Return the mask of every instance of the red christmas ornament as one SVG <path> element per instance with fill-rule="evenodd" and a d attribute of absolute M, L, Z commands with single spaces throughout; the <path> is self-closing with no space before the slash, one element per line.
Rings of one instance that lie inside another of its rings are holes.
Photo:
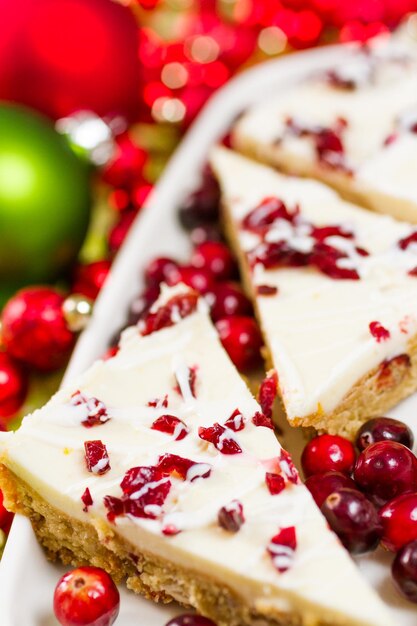
<path fill-rule="evenodd" d="M 69 115 L 78 110 L 91 110 L 101 116 L 120 115 L 132 120 L 136 117 L 139 104 L 140 70 L 138 55 L 138 29 L 132 11 L 111 0 L 28 0 L 3 0 L 2 5 L 2 35 L 0 45 L 0 98 L 20 102 L 39 110 L 55 119 Z"/>
<path fill-rule="evenodd" d="M 8 418 L 16 413 L 21 406 L 25 398 L 27 392 L 28 382 L 26 373 L 19 363 L 14 360 L 11 356 L 4 352 L 0 352 L 0 423 L 6 424 Z"/>
<path fill-rule="evenodd" d="M 97 296 L 105 281 L 110 270 L 111 264 L 110 260 L 102 260 L 96 262 L 80 265 L 76 268 L 72 292 L 85 295 L 85 296 L 94 300 Z"/>
<path fill-rule="evenodd" d="M 21 290 L 7 302 L 2 314 L 2 336 L 3 342 L 9 354 L 27 365 L 43 371 L 52 371 L 64 365 L 74 344 L 75 336 L 68 328 L 64 317 L 62 307 L 64 300 L 63 296 L 53 288 L 47 287 L 34 287 Z"/>

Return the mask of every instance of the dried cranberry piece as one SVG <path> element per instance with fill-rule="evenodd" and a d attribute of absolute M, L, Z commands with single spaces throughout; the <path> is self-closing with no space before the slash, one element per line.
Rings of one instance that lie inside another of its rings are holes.
<path fill-rule="evenodd" d="M 190 315 L 196 311 L 199 297 L 198 293 L 194 291 L 190 291 L 186 293 L 174 296 L 164 305 L 161 306 L 156 312 L 150 313 L 144 321 L 141 330 L 141 334 L 145 336 L 157 331 L 174 325 L 178 319 L 182 319 Z"/>
<path fill-rule="evenodd" d="M 241 412 L 237 408 L 226 421 L 224 424 L 225 427 L 230 429 L 235 432 L 242 431 L 245 427 L 245 419 Z"/>
<path fill-rule="evenodd" d="M 346 165 L 344 161 L 344 148 L 341 135 L 347 126 L 347 121 L 343 118 L 338 118 L 333 128 L 318 126 L 308 126 L 296 121 L 292 118 L 288 118 L 286 124 L 286 133 L 298 137 L 309 137 L 313 140 L 318 160 L 330 167 L 343 170 L 347 173 L 351 173 L 351 171 Z"/>
<path fill-rule="evenodd" d="M 281 470 L 288 481 L 294 484 L 299 484 L 300 482 L 299 475 L 297 470 L 292 460 L 290 454 L 286 450 L 282 449 L 280 455 L 279 459 L 279 463 Z"/>
<path fill-rule="evenodd" d="M 123 492 L 123 498 L 116 498 L 113 496 L 105 496 L 104 503 L 108 511 L 107 517 L 110 521 L 114 521 L 115 517 L 121 515 L 129 514 L 135 517 L 144 518 L 155 519 L 160 515 L 162 507 L 171 489 L 171 482 L 164 472 L 156 467 L 150 466 L 140 466 L 129 469 L 126 473 L 120 485 Z"/>
<path fill-rule="evenodd" d="M 282 475 L 273 473 L 267 472 L 265 476 L 265 481 L 269 491 L 273 495 L 277 495 L 282 492 L 285 488 L 286 484 L 284 477 Z"/>
<path fill-rule="evenodd" d="M 346 77 L 336 69 L 332 69 L 325 74 L 325 78 L 328 83 L 333 87 L 350 91 L 352 91 L 358 88 L 359 84 L 354 77 Z"/>
<path fill-rule="evenodd" d="M 256 232 L 262 232 L 269 226 L 279 219 L 285 220 L 293 224 L 295 219 L 299 214 L 299 208 L 297 207 L 292 211 L 288 210 L 283 201 L 276 197 L 266 197 L 249 213 L 245 217 L 242 222 L 242 228 Z"/>
<path fill-rule="evenodd" d="M 85 419 L 81 422 L 84 427 L 88 428 L 104 424 L 105 423 L 110 420 L 107 410 L 103 402 L 94 397 L 87 397 L 81 391 L 77 391 L 71 395 L 70 405 L 75 406 L 85 406 L 87 413 Z"/>
<path fill-rule="evenodd" d="M 384 327 L 380 322 L 376 321 L 372 321 L 369 325 L 369 329 L 371 334 L 376 340 L 379 343 L 387 340 L 391 337 L 389 330 Z"/>
<path fill-rule="evenodd" d="M 252 422 L 255 426 L 260 427 L 264 427 L 269 428 L 273 430 L 274 428 L 271 418 L 267 416 L 260 412 L 256 412 L 252 418 Z"/>
<path fill-rule="evenodd" d="M 216 624 L 211 620 L 205 617 L 199 615 L 189 614 L 184 614 L 173 619 L 168 622 L 165 626 L 216 626 Z"/>
<path fill-rule="evenodd" d="M 265 285 L 258 285 L 256 290 L 257 294 L 257 295 L 266 296 L 272 296 L 277 294 L 279 289 L 275 286 Z"/>
<path fill-rule="evenodd" d="M 411 366 L 411 360 L 408 354 L 401 354 L 388 360 L 384 360 L 381 364 L 377 379 L 377 383 L 378 389 L 387 389 L 398 385 L 404 378 L 407 374 Z"/>
<path fill-rule="evenodd" d="M 316 136 L 315 143 L 316 141 L 316 150 L 320 160 L 326 160 L 328 157 L 328 152 L 343 154 L 344 150 L 343 144 L 341 138 L 336 131 L 328 128 L 323 128 Z"/>
<path fill-rule="evenodd" d="M 261 383 L 258 394 L 258 400 L 262 410 L 262 412 L 267 418 L 271 419 L 272 415 L 273 405 L 277 394 L 278 386 L 278 379 L 276 371 L 272 370 L 274 371 L 269 372 Z"/>
<path fill-rule="evenodd" d="M 219 510 L 218 515 L 218 522 L 221 527 L 230 532 L 237 533 L 243 524 L 245 520 L 242 504 L 237 500 L 233 500 L 228 504 L 224 506 Z"/>
<path fill-rule="evenodd" d="M 196 395 L 197 371 L 197 366 L 186 367 L 187 373 L 187 380 L 188 390 L 183 390 L 183 382 L 179 380 L 179 376 L 177 372 L 175 375 L 177 382 L 177 386 L 173 389 L 178 393 L 184 398 L 184 391 L 186 397 L 189 392 L 194 398 L 198 397 Z"/>
<path fill-rule="evenodd" d="M 313 226 L 311 233 L 311 235 L 316 241 L 320 242 L 329 237 L 335 236 L 349 239 L 353 239 L 354 236 L 352 232 L 345 230 L 341 227 L 337 225 L 330 225 L 328 226 L 320 226 L 322 227 Z"/>
<path fill-rule="evenodd" d="M 417 243 L 417 231 L 414 231 L 408 236 L 402 239 L 398 242 L 398 246 L 403 250 L 405 250 L 413 243 Z"/>
<path fill-rule="evenodd" d="M 276 569 L 281 573 L 285 572 L 291 567 L 297 545 L 296 530 L 294 526 L 282 528 L 271 540 L 267 548 L 269 554 Z"/>
<path fill-rule="evenodd" d="M 210 476 L 212 468 L 210 464 L 197 462 L 174 454 L 167 453 L 159 457 L 158 464 L 159 469 L 166 474 L 172 474 L 176 475 L 184 480 L 188 480 L 192 482 L 198 478 L 207 478 Z"/>
<path fill-rule="evenodd" d="M 166 395 L 161 399 L 156 399 L 149 401 L 147 405 L 148 407 L 157 408 L 167 408 L 168 406 L 168 395 Z"/>
<path fill-rule="evenodd" d="M 212 427 L 199 427 L 198 433 L 200 438 L 213 444 L 222 454 L 231 455 L 242 453 L 242 449 L 236 441 L 230 437 L 227 436 L 227 429 L 216 422 Z"/>
<path fill-rule="evenodd" d="M 88 507 L 93 505 L 93 501 L 89 488 L 87 487 L 83 493 L 81 497 L 81 499 L 84 505 L 83 510 L 84 512 L 88 512 Z"/>
<path fill-rule="evenodd" d="M 162 528 L 162 534 L 164 534 L 166 536 L 174 536 L 180 533 L 182 531 L 176 527 L 176 526 L 172 524 L 168 524 Z"/>
<path fill-rule="evenodd" d="M 354 269 L 340 267 L 336 262 L 341 259 L 347 258 L 347 255 L 333 247 L 323 242 L 318 241 L 314 247 L 314 249 L 310 257 L 310 263 L 318 268 L 318 269 L 331 278 L 338 279 L 358 280 L 360 277 L 357 271 Z"/>
<path fill-rule="evenodd" d="M 109 521 L 114 522 L 115 518 L 124 514 L 124 501 L 120 498 L 113 496 L 104 496 L 103 500 L 105 508 L 107 509 L 107 517 Z"/>
<path fill-rule="evenodd" d="M 285 240 L 275 242 L 263 242 L 249 254 L 249 260 L 252 266 L 258 263 L 262 264 L 266 269 L 270 269 L 278 267 L 301 267 L 309 265 L 310 254 L 295 250 Z"/>
<path fill-rule="evenodd" d="M 88 441 L 84 442 L 85 454 L 85 458 L 88 471 L 98 475 L 101 475 L 107 472 L 111 469 L 108 455 L 106 447 L 101 440 L 95 440 L 93 441 Z"/>
<path fill-rule="evenodd" d="M 172 415 L 167 414 L 161 416 L 154 421 L 151 427 L 154 431 L 155 430 L 176 436 L 173 438 L 178 441 L 183 439 L 189 434 L 189 429 L 185 423 L 177 417 Z"/>
<path fill-rule="evenodd" d="M 138 466 L 129 469 L 125 474 L 120 486 L 124 494 L 125 495 L 130 497 L 135 494 L 148 484 L 157 484 L 166 479 L 165 473 L 158 467 L 152 466 Z"/>

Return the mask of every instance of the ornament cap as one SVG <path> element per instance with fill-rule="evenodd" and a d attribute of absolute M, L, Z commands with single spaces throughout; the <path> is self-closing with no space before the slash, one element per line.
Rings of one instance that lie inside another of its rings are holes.
<path fill-rule="evenodd" d="M 93 301 L 82 294 L 72 294 L 66 298 L 63 304 L 63 314 L 66 322 L 70 330 L 74 332 L 80 332 L 87 326 L 92 314 L 93 308 Z"/>

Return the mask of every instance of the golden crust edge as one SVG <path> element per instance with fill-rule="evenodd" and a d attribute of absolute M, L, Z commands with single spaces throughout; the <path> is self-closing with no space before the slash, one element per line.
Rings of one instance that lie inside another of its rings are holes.
<path fill-rule="evenodd" d="M 184 606 L 193 608 L 216 622 L 218 626 L 255 626 L 261 619 L 263 626 L 335 626 L 334 621 L 313 618 L 286 612 L 270 614 L 257 612 L 227 587 L 208 577 L 204 577 L 190 570 L 185 569 L 147 553 L 139 553 L 128 541 L 118 536 L 105 522 L 85 523 L 66 515 L 51 505 L 0 461 L 0 487 L 3 491 L 5 506 L 11 511 L 24 515 L 30 519 L 33 529 L 49 560 L 57 560 L 74 567 L 88 564 L 105 569 L 118 584 L 125 580 L 128 588 L 150 600 L 166 603 L 176 600 Z"/>

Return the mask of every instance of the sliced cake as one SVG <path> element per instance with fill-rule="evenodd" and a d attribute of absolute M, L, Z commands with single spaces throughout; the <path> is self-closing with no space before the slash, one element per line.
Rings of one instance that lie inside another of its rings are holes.
<path fill-rule="evenodd" d="M 71 564 L 89 563 L 105 568 L 118 582 L 125 577 L 130 588 L 152 599 L 165 602 L 173 599 L 192 606 L 221 626 L 283 625 L 310 626 L 388 626 L 392 623 L 376 593 L 368 586 L 314 504 L 309 492 L 300 482 L 290 457 L 279 445 L 270 424 L 223 349 L 204 305 L 190 289 L 179 286 L 165 291 L 145 322 L 124 332 L 118 354 L 111 359 L 97 362 L 75 383 L 57 393 L 45 407 L 26 418 L 17 433 L 1 433 L 0 482 L 8 507 L 30 517 L 36 534 L 50 556 Z"/>
<path fill-rule="evenodd" d="M 417 40 L 403 33 L 390 38 L 384 37 L 369 45 L 346 51 L 346 58 L 339 66 L 314 75 L 255 106 L 244 114 L 233 129 L 233 146 L 250 156 L 278 167 L 289 173 L 317 178 L 330 184 L 349 197 L 373 209 L 413 223 L 417 223 L 417 181 L 415 173 L 417 158 Z"/>
<path fill-rule="evenodd" d="M 227 232 L 240 260 L 248 290 L 253 296 L 271 361 L 278 375 L 280 392 L 285 411 L 291 424 L 306 426 L 352 438 L 361 423 L 371 416 L 381 414 L 417 389 L 417 231 L 410 225 L 342 201 L 336 193 L 319 182 L 286 176 L 226 149 L 216 148 L 210 161 L 220 183 Z"/>

